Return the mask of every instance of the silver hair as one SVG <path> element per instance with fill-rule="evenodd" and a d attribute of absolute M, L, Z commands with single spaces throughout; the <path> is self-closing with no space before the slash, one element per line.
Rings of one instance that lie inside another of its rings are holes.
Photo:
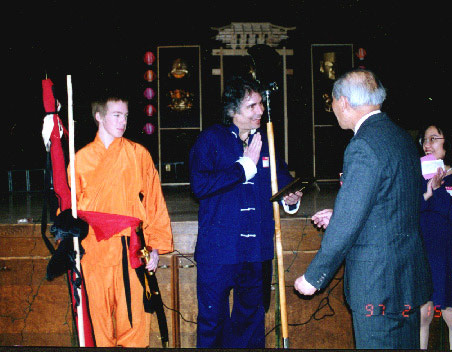
<path fill-rule="evenodd" d="M 369 105 L 382 105 L 386 97 L 386 90 L 373 72 L 363 69 L 355 69 L 346 73 L 336 80 L 333 86 L 332 96 L 337 100 L 342 96 L 346 97 L 351 107 L 355 108 L 360 106 Z"/>

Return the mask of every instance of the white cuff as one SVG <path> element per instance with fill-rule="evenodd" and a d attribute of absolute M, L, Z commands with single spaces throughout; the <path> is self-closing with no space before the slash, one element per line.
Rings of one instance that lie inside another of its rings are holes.
<path fill-rule="evenodd" d="M 257 168 L 253 161 L 248 157 L 240 157 L 238 161 L 237 162 L 241 164 L 243 168 L 245 173 L 246 181 L 248 181 L 253 178 L 256 174 L 257 172 Z"/>
<path fill-rule="evenodd" d="M 282 200 L 282 204 L 285 212 L 289 214 L 296 214 L 294 213 L 298 212 L 300 205 L 300 200 L 295 204 L 296 206 L 297 207 L 291 210 L 289 208 L 290 206 L 286 204 L 284 200 Z"/>

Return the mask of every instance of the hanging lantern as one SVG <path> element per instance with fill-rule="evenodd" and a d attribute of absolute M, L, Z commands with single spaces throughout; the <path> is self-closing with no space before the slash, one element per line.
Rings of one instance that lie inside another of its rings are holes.
<path fill-rule="evenodd" d="M 144 125 L 143 130 L 147 135 L 150 135 L 154 133 L 155 129 L 154 125 L 148 122 Z"/>
<path fill-rule="evenodd" d="M 366 52 L 365 49 L 361 48 L 359 48 L 358 53 L 357 51 L 356 55 L 359 59 L 360 60 L 364 60 L 365 56 L 366 56 Z"/>
<path fill-rule="evenodd" d="M 154 72 L 155 71 L 149 70 L 148 69 L 145 73 L 144 78 L 146 81 L 151 82 L 156 78 L 156 76 Z"/>
<path fill-rule="evenodd" d="M 155 59 L 155 55 L 150 51 L 149 51 L 145 53 L 144 58 L 144 62 L 148 65 L 152 65 L 154 63 Z"/>
<path fill-rule="evenodd" d="M 149 87 L 145 89 L 144 94 L 145 97 L 150 100 L 155 96 L 155 93 L 153 89 Z"/>
<path fill-rule="evenodd" d="M 156 109 L 153 105 L 149 104 L 145 107 L 145 112 L 147 116 L 151 117 L 152 116 L 156 113 Z"/>

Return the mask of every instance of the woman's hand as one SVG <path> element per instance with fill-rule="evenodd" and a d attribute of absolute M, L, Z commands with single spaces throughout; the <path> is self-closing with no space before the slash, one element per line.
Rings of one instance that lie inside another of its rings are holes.
<path fill-rule="evenodd" d="M 431 180 L 432 182 L 432 189 L 435 190 L 439 188 L 444 182 L 443 180 L 446 175 L 446 171 L 441 168 L 438 168 L 436 173 Z"/>
<path fill-rule="evenodd" d="M 433 191 L 439 188 L 444 182 L 443 180 L 446 175 L 446 171 L 441 168 L 438 168 L 436 174 L 428 181 L 427 185 L 427 189 L 425 193 L 423 194 L 424 198 L 425 202 L 426 201 L 433 195 Z"/>

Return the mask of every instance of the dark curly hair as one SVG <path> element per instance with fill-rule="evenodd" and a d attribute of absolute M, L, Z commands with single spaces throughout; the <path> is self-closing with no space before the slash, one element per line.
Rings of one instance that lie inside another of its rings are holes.
<path fill-rule="evenodd" d="M 445 151 L 445 155 L 443 160 L 445 165 L 452 166 L 452 137 L 450 128 L 447 124 L 440 122 L 433 122 L 425 125 L 420 131 L 418 137 L 419 143 L 422 150 L 422 140 L 424 136 L 427 129 L 432 126 L 436 128 L 441 135 L 445 138 L 444 141 L 443 147 Z"/>
<path fill-rule="evenodd" d="M 260 85 L 257 81 L 251 79 L 247 79 L 241 76 L 233 76 L 227 81 L 224 92 L 222 97 L 223 115 L 223 123 L 227 125 L 232 124 L 233 115 L 239 111 L 242 102 L 245 97 L 253 92 L 258 92 L 256 93 L 262 94 L 262 89 Z"/>

